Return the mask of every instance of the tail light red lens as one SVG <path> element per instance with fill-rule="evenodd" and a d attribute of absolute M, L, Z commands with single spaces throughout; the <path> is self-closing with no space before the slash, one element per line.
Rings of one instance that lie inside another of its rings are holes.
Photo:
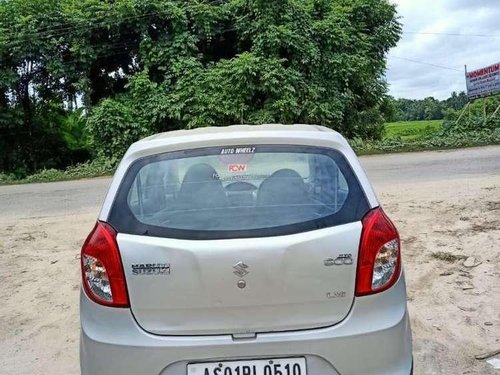
<path fill-rule="evenodd" d="M 83 285 L 86 293 L 90 299 L 99 304 L 114 307 L 129 307 L 129 301 L 124 273 L 116 239 L 116 231 L 107 223 L 98 221 L 92 231 L 87 238 L 81 250 L 81 262 Z"/>
<path fill-rule="evenodd" d="M 375 208 L 367 213 L 362 220 L 363 227 L 360 244 L 356 285 L 356 295 L 361 296 L 380 292 L 393 286 L 399 277 L 401 270 L 401 265 L 400 242 L 399 235 L 394 225 L 381 208 Z"/>

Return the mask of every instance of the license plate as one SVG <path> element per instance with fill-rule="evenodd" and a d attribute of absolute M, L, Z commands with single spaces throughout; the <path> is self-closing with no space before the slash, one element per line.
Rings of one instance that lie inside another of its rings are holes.
<path fill-rule="evenodd" d="M 286 358 L 282 359 L 254 360 L 231 361 L 203 363 L 189 364 L 187 368 L 188 370 L 188 375 L 307 375 L 305 358 Z"/>

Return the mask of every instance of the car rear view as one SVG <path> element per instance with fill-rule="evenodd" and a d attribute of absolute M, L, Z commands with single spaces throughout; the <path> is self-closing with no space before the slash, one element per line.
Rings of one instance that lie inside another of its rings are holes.
<path fill-rule="evenodd" d="M 270 375 L 389 374 L 411 374 L 411 337 L 406 306 L 406 293 L 401 266 L 400 243 L 397 230 L 382 210 L 352 150 L 339 134 L 323 127 L 300 125 L 262 125 L 180 131 L 146 138 L 130 148 L 118 168 L 96 225 L 82 248 L 81 365 L 83 374 Z"/>

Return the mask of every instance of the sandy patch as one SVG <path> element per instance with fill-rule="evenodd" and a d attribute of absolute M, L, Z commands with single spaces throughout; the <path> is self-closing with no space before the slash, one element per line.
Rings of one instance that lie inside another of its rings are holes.
<path fill-rule="evenodd" d="M 60 374 L 70 375 L 79 373 L 78 356 L 79 325 L 78 308 L 78 296 L 80 278 L 79 263 L 79 250 L 95 219 L 95 214 L 90 215 L 68 216 L 11 221 L 7 220 L 0 221 L 0 301 L 0 374 Z"/>
<path fill-rule="evenodd" d="M 474 359 L 474 355 L 500 348 L 500 176 L 475 178 L 462 178 L 443 181 L 393 185 L 381 183 L 376 187 L 386 211 L 397 223 L 402 239 L 415 346 L 416 374 L 499 374 L 488 363 Z M 0 216 L 0 374 L 29 374 L 78 375 L 78 330 L 79 250 L 85 237 L 92 227 L 98 210 L 96 206 L 95 214 L 67 215 L 43 218 L 18 219 Z M 472 267 L 463 266 L 464 260 L 474 256 Z"/>
<path fill-rule="evenodd" d="M 500 228 L 500 177 L 457 179 L 444 181 L 393 186 L 382 185 L 378 186 L 385 209 L 397 224 L 402 238 L 404 262 L 408 288 L 408 297 L 414 337 L 414 351 L 416 366 L 416 374 L 499 374 L 489 364 L 475 359 L 474 355 L 500 349 Z"/>

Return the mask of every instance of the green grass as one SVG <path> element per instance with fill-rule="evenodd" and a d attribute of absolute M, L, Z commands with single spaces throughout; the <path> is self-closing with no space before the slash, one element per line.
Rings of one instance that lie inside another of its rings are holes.
<path fill-rule="evenodd" d="M 0 185 L 4 185 L 26 183 L 36 183 L 69 180 L 107 176 L 114 174 L 115 165 L 112 161 L 101 159 L 95 159 L 95 160 L 69 167 L 65 170 L 51 169 L 45 169 L 24 178 L 19 178 L 12 174 L 0 173 Z"/>
<path fill-rule="evenodd" d="M 472 132 L 456 133 L 452 133 L 444 134 L 438 131 L 436 133 L 428 135 L 422 135 L 408 139 L 400 137 L 388 138 L 386 137 L 380 140 L 369 140 L 353 139 L 349 142 L 358 155 L 363 155 L 387 153 L 432 150 L 439 150 L 491 145 L 500 145 L 500 128 L 496 129 L 485 129 Z"/>
<path fill-rule="evenodd" d="M 443 120 L 425 120 L 423 121 L 405 121 L 386 123 L 384 127 L 385 132 L 384 137 L 385 139 L 400 138 L 404 141 L 425 138 L 433 135 L 442 129 Z"/>

